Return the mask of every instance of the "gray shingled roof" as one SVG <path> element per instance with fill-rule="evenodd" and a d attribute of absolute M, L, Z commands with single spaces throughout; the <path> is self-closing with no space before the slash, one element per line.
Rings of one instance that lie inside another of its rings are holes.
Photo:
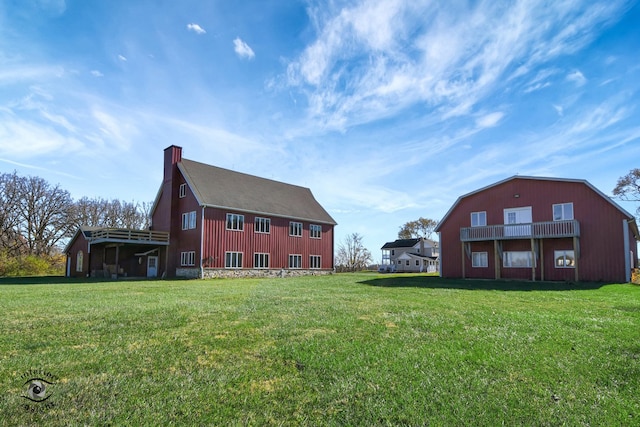
<path fill-rule="evenodd" d="M 335 221 L 316 200 L 308 188 L 297 186 L 217 167 L 185 159 L 178 163 L 179 168 L 197 199 L 200 205 L 239 211 L 311 221 L 336 225 Z"/>

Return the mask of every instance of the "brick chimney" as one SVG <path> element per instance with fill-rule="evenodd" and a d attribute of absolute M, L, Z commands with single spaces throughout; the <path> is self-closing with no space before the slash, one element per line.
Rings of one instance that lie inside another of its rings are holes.
<path fill-rule="evenodd" d="M 175 172 L 177 163 L 182 160 L 182 147 L 171 145 L 164 150 L 164 175 L 163 182 L 171 181 Z"/>

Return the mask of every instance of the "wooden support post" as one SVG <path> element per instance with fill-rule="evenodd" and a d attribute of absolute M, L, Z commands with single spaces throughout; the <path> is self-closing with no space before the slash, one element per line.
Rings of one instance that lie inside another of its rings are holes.
<path fill-rule="evenodd" d="M 501 278 L 500 275 L 501 275 L 500 270 L 501 260 L 499 250 L 499 244 L 498 240 L 494 240 L 494 261 L 495 279 L 497 280 Z"/>
<path fill-rule="evenodd" d="M 116 278 L 118 278 L 119 270 L 119 245 L 117 245 L 116 248 L 115 268 L 115 272 Z"/>
<path fill-rule="evenodd" d="M 541 275 L 541 281 L 544 281 L 545 279 L 545 270 L 544 265 L 545 267 L 544 260 L 544 251 L 543 244 L 544 240 L 542 239 L 541 238 L 539 242 L 540 244 L 540 255 Z"/>
<path fill-rule="evenodd" d="M 461 242 L 461 252 L 462 272 L 462 278 L 465 279 L 466 277 L 465 270 L 466 258 L 465 247 L 465 243 L 463 242 Z"/>
<path fill-rule="evenodd" d="M 532 272 L 532 281 L 535 282 L 536 270 L 536 265 L 537 263 L 535 249 L 535 239 L 532 238 L 530 242 L 531 246 L 532 260 L 532 268 L 531 266 Z"/>
<path fill-rule="evenodd" d="M 579 252 L 578 239 L 575 235 L 573 238 L 574 264 L 575 264 L 575 271 L 574 269 L 575 277 L 575 282 L 579 282 Z"/>

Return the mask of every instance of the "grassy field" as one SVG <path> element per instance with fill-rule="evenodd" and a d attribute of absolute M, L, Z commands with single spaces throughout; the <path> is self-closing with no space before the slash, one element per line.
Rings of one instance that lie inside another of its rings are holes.
<path fill-rule="evenodd" d="M 628 284 L 539 284 L 508 282 L 457 281 L 416 275 L 380 275 L 363 273 L 304 278 L 174 281 L 67 282 L 59 279 L 0 280 L 0 425 L 476 425 L 640 425 L 640 287 Z M 47 401 L 33 403 L 24 397 L 29 380 L 48 375 Z"/>

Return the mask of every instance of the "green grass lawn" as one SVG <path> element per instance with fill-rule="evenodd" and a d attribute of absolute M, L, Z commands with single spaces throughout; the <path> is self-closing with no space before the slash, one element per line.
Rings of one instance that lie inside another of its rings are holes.
<path fill-rule="evenodd" d="M 538 284 L 509 282 L 457 281 L 417 275 L 381 275 L 364 273 L 302 278 L 172 281 L 68 282 L 58 279 L 0 280 L 0 425 L 350 425 L 640 425 L 640 287 L 628 284 Z M 48 401 L 37 403 L 26 400 L 26 380 L 40 372 L 51 376 Z"/>

